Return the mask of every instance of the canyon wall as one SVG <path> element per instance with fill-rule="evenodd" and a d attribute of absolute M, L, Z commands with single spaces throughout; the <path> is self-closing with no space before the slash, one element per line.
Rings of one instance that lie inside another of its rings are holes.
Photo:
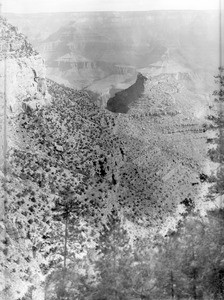
<path fill-rule="evenodd" d="M 1 32 L 0 46 L 2 50 L 0 56 L 0 88 L 1 122 L 1 148 L 0 163 L 2 169 L 3 161 L 3 149 L 7 146 L 6 141 L 4 136 L 7 132 L 12 130 L 11 126 L 13 117 L 28 107 L 34 110 L 37 106 L 44 105 L 50 102 L 50 95 L 47 93 L 45 81 L 46 71 L 44 61 L 40 55 L 36 52 L 25 38 L 25 36 L 19 32 L 17 28 L 9 24 L 2 18 L 0 18 Z M 7 123 L 6 120 L 5 114 L 7 114 Z"/>

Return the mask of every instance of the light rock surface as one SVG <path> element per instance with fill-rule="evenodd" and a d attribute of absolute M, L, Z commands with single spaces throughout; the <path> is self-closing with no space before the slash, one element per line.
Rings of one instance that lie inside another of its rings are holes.
<path fill-rule="evenodd" d="M 44 62 L 40 55 L 35 55 L 35 56 L 16 58 L 9 58 L 0 61 L 0 130 L 1 134 L 0 139 L 0 147 L 1 151 L 0 156 L 0 165 L 2 170 L 3 164 L 3 152 L 4 147 L 7 147 L 5 134 L 7 136 L 7 144 L 12 143 L 10 136 L 15 134 L 11 125 L 13 118 L 24 110 L 32 110 L 44 105 L 50 104 L 51 98 L 46 90 L 45 77 L 46 72 Z M 7 115 L 7 121 L 4 126 L 5 112 Z"/>

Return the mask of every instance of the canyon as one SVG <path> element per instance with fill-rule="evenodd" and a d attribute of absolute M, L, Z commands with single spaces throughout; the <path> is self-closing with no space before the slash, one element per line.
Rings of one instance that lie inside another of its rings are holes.
<path fill-rule="evenodd" d="M 157 11 L 153 12 L 64 13 L 24 15 L 6 14 L 7 18 L 20 29 L 1 18 L 0 91 L 1 107 L 5 113 L 0 116 L 1 126 L 0 146 L 4 151 L 0 154 L 1 172 L 1 190 L 4 201 L 1 207 L 2 218 L 0 222 L 1 238 L 0 242 L 2 267 L 0 295 L 1 299 L 64 299 L 59 295 L 57 283 L 62 280 L 51 278 L 52 273 L 60 277 L 66 270 L 67 248 L 67 237 L 70 268 L 81 282 L 83 263 L 93 255 L 96 262 L 98 254 L 96 244 L 100 245 L 98 238 L 111 222 L 118 218 L 133 241 L 157 236 L 160 240 L 177 229 L 193 210 L 199 214 L 211 200 L 206 199 L 205 191 L 208 186 L 207 179 L 215 169 L 208 155 L 208 139 L 217 137 L 212 119 L 217 115 L 217 107 L 212 94 L 215 88 L 214 77 L 218 72 L 219 50 L 217 12 L 199 11 Z M 77 250 L 76 244 L 86 250 Z M 80 263 L 80 268 L 76 270 L 76 263 Z M 61 287 L 64 294 L 67 288 Z M 86 277 L 91 273 L 88 268 Z"/>
<path fill-rule="evenodd" d="M 150 12 L 116 12 L 66 13 L 24 15 L 6 14 L 7 18 L 14 24 L 19 27 L 21 31 L 27 35 L 29 39 L 45 60 L 47 67 L 47 76 L 55 81 L 77 89 L 88 89 L 101 95 L 105 102 L 111 97 L 110 90 L 116 89 L 120 90 L 128 88 L 135 82 L 138 72 L 145 72 L 155 74 L 161 73 L 180 74 L 187 74 L 197 80 L 197 86 L 204 84 L 203 89 L 211 91 L 211 78 L 217 71 L 218 63 L 219 41 L 218 16 L 216 11 L 211 12 L 207 11 L 152 11 Z M 31 26 L 34 21 L 36 26 Z"/>

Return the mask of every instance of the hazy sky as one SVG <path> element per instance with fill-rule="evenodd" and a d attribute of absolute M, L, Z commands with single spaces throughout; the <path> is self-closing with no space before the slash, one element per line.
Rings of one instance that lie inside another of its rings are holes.
<path fill-rule="evenodd" d="M 80 11 L 115 11 L 156 10 L 160 9 L 164 10 L 171 9 L 169 10 L 184 9 L 202 10 L 207 9 L 217 9 L 219 6 L 219 0 L 0 0 L 3 4 L 3 12 L 17 12 L 21 13 L 42 12 L 53 12 Z"/>

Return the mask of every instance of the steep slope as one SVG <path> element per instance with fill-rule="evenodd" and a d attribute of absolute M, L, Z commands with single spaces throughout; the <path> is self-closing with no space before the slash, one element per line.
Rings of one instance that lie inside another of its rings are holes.
<path fill-rule="evenodd" d="M 3 109 L 4 103 L 3 95 L 6 93 L 7 99 L 7 106 L 8 112 L 17 115 L 23 110 L 25 104 L 27 105 L 33 106 L 45 104 L 50 101 L 49 96 L 45 90 L 45 75 L 46 71 L 43 60 L 39 54 L 34 50 L 29 42 L 25 38 L 23 34 L 19 32 L 17 28 L 9 24 L 2 18 L 0 18 L 1 31 L 0 32 L 0 44 L 2 50 L 0 54 L 0 88 L 1 106 Z"/>

